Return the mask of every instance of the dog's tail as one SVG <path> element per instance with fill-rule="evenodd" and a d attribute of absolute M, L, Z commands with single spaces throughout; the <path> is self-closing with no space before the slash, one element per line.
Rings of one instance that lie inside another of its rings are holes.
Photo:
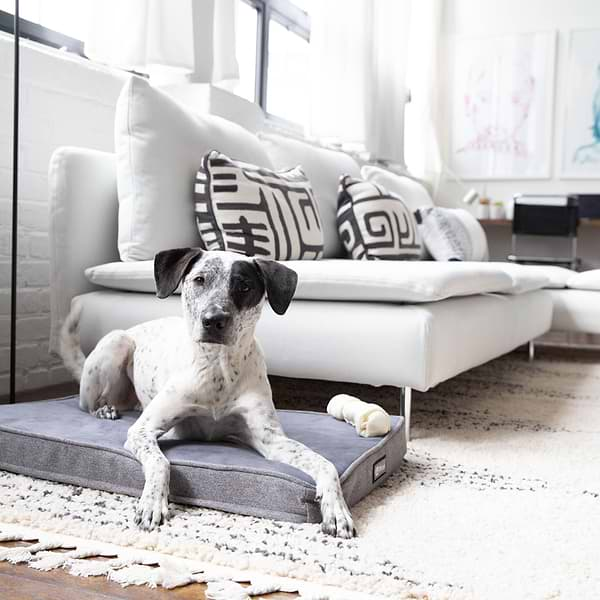
<path fill-rule="evenodd" d="M 60 343 L 59 352 L 65 366 L 71 373 L 75 379 L 79 382 L 81 378 L 85 357 L 81 349 L 80 343 L 79 326 L 82 307 L 79 302 L 75 302 L 72 306 L 71 310 L 64 322 L 60 334 Z"/>

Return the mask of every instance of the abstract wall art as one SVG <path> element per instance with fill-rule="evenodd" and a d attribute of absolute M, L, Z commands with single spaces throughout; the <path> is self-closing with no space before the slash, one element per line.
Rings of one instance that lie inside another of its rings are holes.
<path fill-rule="evenodd" d="M 457 38 L 454 48 L 455 55 L 452 88 L 452 112 L 449 155 L 451 168 L 463 179 L 529 179 L 548 178 L 550 174 L 555 57 L 555 32 L 508 35 L 480 38 Z"/>
<path fill-rule="evenodd" d="M 580 30 L 571 32 L 569 44 L 565 116 L 563 124 L 562 161 L 562 177 L 567 178 L 600 178 L 600 30 Z"/>

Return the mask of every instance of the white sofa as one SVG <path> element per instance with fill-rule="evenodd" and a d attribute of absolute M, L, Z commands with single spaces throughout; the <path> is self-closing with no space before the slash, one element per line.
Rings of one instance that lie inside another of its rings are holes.
<path fill-rule="evenodd" d="M 450 263 L 393 261 L 361 262 L 341 258 L 334 225 L 337 178 L 347 170 L 361 171 L 349 156 L 277 136 L 268 136 L 261 141 L 272 164 L 277 168 L 302 163 L 315 189 L 324 224 L 328 260 L 289 263 L 299 274 L 298 292 L 288 312 L 280 318 L 266 308 L 257 331 L 271 375 L 399 387 L 405 402 L 400 407 L 409 417 L 411 388 L 423 391 L 462 372 L 508 352 L 551 330 L 554 300 L 561 306 L 562 298 L 571 291 L 540 289 L 546 286 L 565 287 L 566 273 L 555 279 L 537 269 L 497 263 Z M 150 260 L 121 262 L 117 242 L 124 226 L 117 193 L 117 155 L 79 148 L 58 148 L 50 161 L 49 178 L 51 211 L 52 349 L 56 349 L 57 332 L 73 297 L 78 296 L 83 306 L 81 329 L 82 346 L 86 354 L 107 331 L 163 316 L 180 314 L 179 298 L 156 299 Z M 424 189 L 408 179 L 402 192 L 413 197 L 425 194 Z M 207 147 L 219 148 L 219 138 L 206 140 Z M 562 308 L 559 327 L 568 321 Z M 193 221 L 193 205 L 190 199 L 189 218 Z M 160 222 L 151 224 L 158 231 Z"/>

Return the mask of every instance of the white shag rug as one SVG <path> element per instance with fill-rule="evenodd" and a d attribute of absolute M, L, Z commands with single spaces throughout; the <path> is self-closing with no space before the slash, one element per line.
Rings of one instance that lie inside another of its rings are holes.
<path fill-rule="evenodd" d="M 519 599 L 554 600 L 596 597 L 600 588 L 600 362 L 597 356 L 579 357 L 577 361 L 543 358 L 530 363 L 516 354 L 489 363 L 414 398 L 413 437 L 403 468 L 353 509 L 359 536 L 347 542 L 322 535 L 317 525 L 297 525 L 175 505 L 171 520 L 154 533 L 142 533 L 131 524 L 135 499 L 127 497 L 0 472 L 0 533 L 3 523 L 19 524 L 96 541 L 150 550 L 219 565 L 294 578 L 388 598 Z"/>

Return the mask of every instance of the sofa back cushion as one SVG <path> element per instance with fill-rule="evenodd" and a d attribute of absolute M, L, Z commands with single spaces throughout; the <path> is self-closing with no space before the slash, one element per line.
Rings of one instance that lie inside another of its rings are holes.
<path fill-rule="evenodd" d="M 420 208 L 427 207 L 433 207 L 434 203 L 428 191 L 423 184 L 407 176 L 400 175 L 379 167 L 372 165 L 364 165 L 361 170 L 361 175 L 366 180 L 381 186 L 390 192 L 402 198 L 405 203 L 413 212 Z"/>
<path fill-rule="evenodd" d="M 338 235 L 336 220 L 338 185 L 339 178 L 346 174 L 356 177 L 360 177 L 360 168 L 357 162 L 346 153 L 316 146 L 313 144 L 276 134 L 259 133 L 259 137 L 262 141 L 270 158 L 276 169 L 287 169 L 300 165 L 310 181 L 322 220 L 324 243 L 323 257 L 344 257 L 345 253 Z"/>
<path fill-rule="evenodd" d="M 247 163 L 233 160 L 222 153 L 212 151 L 204 156 L 197 177 L 195 188 L 195 210 L 197 227 L 205 247 L 210 250 L 232 251 L 251 256 L 259 256 L 275 260 L 318 259 L 322 257 L 323 239 L 320 217 L 309 181 L 300 167 L 277 172 Z"/>
<path fill-rule="evenodd" d="M 196 173 L 203 155 L 215 148 L 234 158 L 268 168 L 273 166 L 257 137 L 240 126 L 216 116 L 192 114 L 164 93 L 152 87 L 144 78 L 132 77 L 125 85 L 117 102 L 115 122 L 115 142 L 117 158 L 117 178 L 119 201 L 119 223 L 118 244 L 121 261 L 151 260 L 158 251 L 174 247 L 197 246 L 200 241 L 194 218 L 193 190 Z"/>

